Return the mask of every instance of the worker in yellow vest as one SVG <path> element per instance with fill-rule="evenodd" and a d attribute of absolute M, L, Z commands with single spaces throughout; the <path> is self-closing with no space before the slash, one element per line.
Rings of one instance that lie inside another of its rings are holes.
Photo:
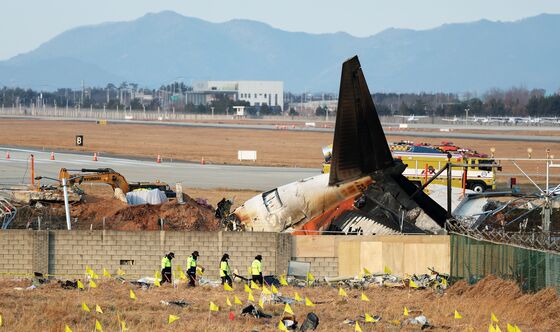
<path fill-rule="evenodd" d="M 162 258 L 161 265 L 162 270 L 161 271 L 162 278 L 160 282 L 160 286 L 166 282 L 172 283 L 172 262 L 171 262 L 174 257 L 174 253 L 170 252 Z"/>
<path fill-rule="evenodd" d="M 220 262 L 220 276 L 222 281 L 222 285 L 223 285 L 227 282 L 230 286 L 232 286 L 232 282 L 231 273 L 228 260 L 230 258 L 228 254 L 224 253 Z"/>
<path fill-rule="evenodd" d="M 251 270 L 252 280 L 256 283 L 261 285 L 262 287 L 264 280 L 263 281 L 262 269 L 262 257 L 261 255 L 257 255 L 251 265 Z"/>
<path fill-rule="evenodd" d="M 198 266 L 198 264 L 197 260 L 199 256 L 199 255 L 198 251 L 195 251 L 188 257 L 187 262 L 187 274 L 189 279 L 188 286 L 190 286 L 194 287 L 196 282 L 196 275 L 197 269 L 200 269 L 203 273 L 204 269 L 202 266 Z"/>

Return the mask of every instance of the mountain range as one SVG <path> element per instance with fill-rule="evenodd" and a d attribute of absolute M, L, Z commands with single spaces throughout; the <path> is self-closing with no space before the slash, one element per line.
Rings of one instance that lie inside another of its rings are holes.
<path fill-rule="evenodd" d="M 372 92 L 458 92 L 471 91 L 482 92 L 491 88 L 508 88 L 514 86 L 545 89 L 550 92 L 560 89 L 560 45 L 557 41 L 560 28 L 560 15 L 544 14 L 512 22 L 495 22 L 484 20 L 468 23 L 447 24 L 428 30 L 388 29 L 369 37 L 356 37 L 343 32 L 319 34 L 283 31 L 263 23 L 247 20 L 233 20 L 222 23 L 213 23 L 167 11 L 146 15 L 133 21 L 108 23 L 75 28 L 62 33 L 31 51 L 0 62 L 0 86 L 19 86 L 51 90 L 60 87 L 80 87 L 82 79 L 87 86 L 104 86 L 108 83 L 134 82 L 146 87 L 157 87 L 179 79 L 189 84 L 194 80 L 281 80 L 285 82 L 285 90 L 294 92 L 311 91 L 337 92 L 342 61 L 356 54 L 360 57 L 362 66 Z"/>

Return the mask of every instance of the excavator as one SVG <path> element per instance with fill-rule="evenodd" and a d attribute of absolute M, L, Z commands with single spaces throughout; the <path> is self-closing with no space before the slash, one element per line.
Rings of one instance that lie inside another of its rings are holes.
<path fill-rule="evenodd" d="M 83 183 L 104 183 L 110 185 L 114 190 L 118 188 L 125 194 L 131 191 L 142 189 L 150 190 L 157 189 L 164 192 L 167 197 L 175 197 L 175 194 L 167 183 L 158 181 L 154 182 L 142 182 L 128 183 L 124 176 L 110 168 L 84 169 L 75 170 L 63 168 L 61 168 L 58 175 L 59 180 L 66 179 L 69 186 L 74 186 Z"/>

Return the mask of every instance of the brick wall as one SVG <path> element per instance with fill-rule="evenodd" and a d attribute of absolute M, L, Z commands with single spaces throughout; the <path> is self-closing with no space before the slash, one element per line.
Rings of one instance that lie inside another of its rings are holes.
<path fill-rule="evenodd" d="M 247 275 L 247 269 L 256 255 L 261 254 L 263 258 L 263 273 L 268 274 L 283 273 L 287 268 L 290 255 L 285 253 L 291 248 L 291 236 L 287 234 L 236 232 L 184 232 L 146 231 L 142 232 L 132 231 L 32 231 L 7 230 L 0 232 L 0 247 L 3 251 L 0 262 L 0 272 L 23 273 L 31 273 L 35 271 L 68 277 L 83 275 L 87 265 L 100 275 L 104 267 L 111 273 L 115 273 L 120 268 L 125 271 L 128 277 L 152 276 L 156 270 L 160 271 L 160 263 L 163 255 L 171 251 L 175 252 L 174 269 L 179 265 L 184 269 L 187 257 L 195 250 L 200 251 L 199 264 L 206 268 L 205 276 L 214 279 L 219 277 L 219 262 L 223 253 L 227 252 L 231 256 L 230 263 L 232 269 L 238 269 L 241 275 Z"/>
<path fill-rule="evenodd" d="M 310 263 L 310 273 L 315 276 L 338 277 L 338 257 L 293 257 L 292 260 Z"/>

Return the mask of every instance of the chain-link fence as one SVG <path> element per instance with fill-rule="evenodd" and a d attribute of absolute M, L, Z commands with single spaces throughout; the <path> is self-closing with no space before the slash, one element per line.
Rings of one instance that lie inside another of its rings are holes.
<path fill-rule="evenodd" d="M 488 275 L 494 275 L 506 279 L 515 280 L 520 286 L 523 291 L 534 292 L 547 287 L 554 287 L 560 294 L 560 254 L 550 251 L 544 251 L 525 248 L 517 245 L 493 242 L 478 239 L 465 235 L 454 233 L 451 236 L 451 273 L 452 277 L 464 278 L 472 284 Z"/>

